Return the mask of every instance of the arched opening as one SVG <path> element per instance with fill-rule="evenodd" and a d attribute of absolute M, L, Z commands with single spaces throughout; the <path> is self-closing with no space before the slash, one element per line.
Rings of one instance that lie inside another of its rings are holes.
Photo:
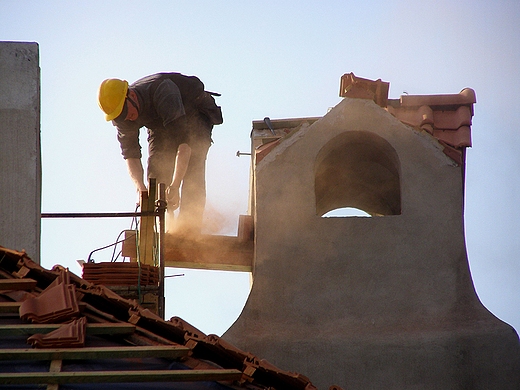
<path fill-rule="evenodd" d="M 327 218 L 350 217 L 371 217 L 371 215 L 360 209 L 351 207 L 343 207 L 335 209 L 334 209 L 322 215 L 322 217 Z"/>
<path fill-rule="evenodd" d="M 371 216 L 399 215 L 401 212 L 400 165 L 397 153 L 387 141 L 381 137 L 372 133 L 360 131 L 352 131 L 340 134 L 328 142 L 319 152 L 315 164 L 315 181 L 316 213 L 320 216 L 330 216 L 332 211 L 340 209 L 348 210 L 357 209 Z M 362 216 L 356 212 L 339 216 Z"/>

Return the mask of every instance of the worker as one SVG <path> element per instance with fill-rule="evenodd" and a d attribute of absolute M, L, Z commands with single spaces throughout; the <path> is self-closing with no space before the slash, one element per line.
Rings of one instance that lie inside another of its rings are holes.
<path fill-rule="evenodd" d="M 221 94 L 205 91 L 203 83 L 196 76 L 186 76 L 179 73 L 158 73 L 140 79 L 130 85 L 125 80 L 115 79 L 105 79 L 99 87 L 98 102 L 101 109 L 105 114 L 105 119 L 115 126 L 123 157 L 126 161 L 129 174 L 138 191 L 146 191 L 139 134 L 140 128 L 147 127 L 149 156 L 147 170 L 147 177 L 156 179 L 157 184 L 164 183 L 167 187 L 166 193 L 169 211 L 180 207 L 176 230 L 186 233 L 200 233 L 206 198 L 205 179 L 206 156 L 212 142 L 211 137 L 213 126 L 223 123 L 221 108 L 216 105 L 214 97 Z"/>

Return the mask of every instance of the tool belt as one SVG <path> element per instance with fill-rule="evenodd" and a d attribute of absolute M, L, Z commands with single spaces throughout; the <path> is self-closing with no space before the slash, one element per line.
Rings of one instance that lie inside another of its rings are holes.
<path fill-rule="evenodd" d="M 194 104 L 197 110 L 202 114 L 207 117 L 210 122 L 214 125 L 219 125 L 223 123 L 223 119 L 221 107 L 217 105 L 213 96 L 220 96 L 220 94 L 212 92 L 205 91 L 195 99 Z"/>

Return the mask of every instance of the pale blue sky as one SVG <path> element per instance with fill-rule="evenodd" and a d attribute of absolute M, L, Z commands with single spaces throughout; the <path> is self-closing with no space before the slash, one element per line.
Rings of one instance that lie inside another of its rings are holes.
<path fill-rule="evenodd" d="M 105 122 L 96 102 L 97 87 L 104 78 L 117 77 L 132 81 L 157 71 L 177 71 L 201 77 L 207 89 L 223 93 L 218 101 L 223 107 L 225 123 L 214 130 L 214 142 L 208 158 L 208 208 L 221 222 L 221 233 L 235 234 L 238 215 L 247 213 L 249 159 L 235 157 L 236 150 L 249 151 L 251 122 L 269 116 L 273 118 L 321 116 L 338 103 L 339 76 L 352 71 L 358 76 L 390 82 L 390 98 L 397 98 L 405 91 L 410 94 L 456 93 L 469 86 L 478 94 L 472 129 L 473 145 L 467 154 L 466 233 L 471 270 L 477 291 L 485 306 L 503 320 L 520 330 L 520 204 L 519 115 L 516 95 L 520 88 L 520 3 L 516 1 L 425 0 L 377 1 L 160 1 L 46 1 L 0 0 L 0 40 L 39 42 L 41 79 L 41 123 L 44 212 L 82 212 L 133 211 L 137 198 L 123 162 L 113 127 Z M 185 277 L 167 279 L 167 317 L 178 315 L 207 333 L 222 334 L 238 316 L 247 296 L 249 278 L 247 274 L 183 270 Z M 130 227 L 129 220 L 43 220 L 42 225 L 42 265 L 49 268 L 58 262 L 80 275 L 76 259 L 86 259 L 91 250 L 114 242 L 120 231 Z M 111 250 L 94 256 L 97 261 L 110 261 Z"/>

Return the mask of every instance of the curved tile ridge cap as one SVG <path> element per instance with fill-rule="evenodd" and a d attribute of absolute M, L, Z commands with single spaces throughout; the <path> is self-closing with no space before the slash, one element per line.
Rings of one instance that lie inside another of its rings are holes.
<path fill-rule="evenodd" d="M 400 102 L 401 106 L 405 107 L 422 106 L 426 105 L 431 106 L 452 106 L 471 105 L 476 103 L 476 94 L 474 90 L 470 88 L 464 88 L 460 93 L 456 94 L 421 95 L 402 95 L 400 98 Z"/>
<path fill-rule="evenodd" d="M 423 129 L 435 137 L 445 148 L 445 153 L 459 164 L 463 163 L 462 149 L 472 146 L 471 133 L 472 118 L 474 113 L 473 106 L 476 102 L 476 92 L 470 88 L 464 88 L 459 94 L 420 95 L 402 95 L 399 100 L 390 98 L 386 110 L 405 124 Z"/>

